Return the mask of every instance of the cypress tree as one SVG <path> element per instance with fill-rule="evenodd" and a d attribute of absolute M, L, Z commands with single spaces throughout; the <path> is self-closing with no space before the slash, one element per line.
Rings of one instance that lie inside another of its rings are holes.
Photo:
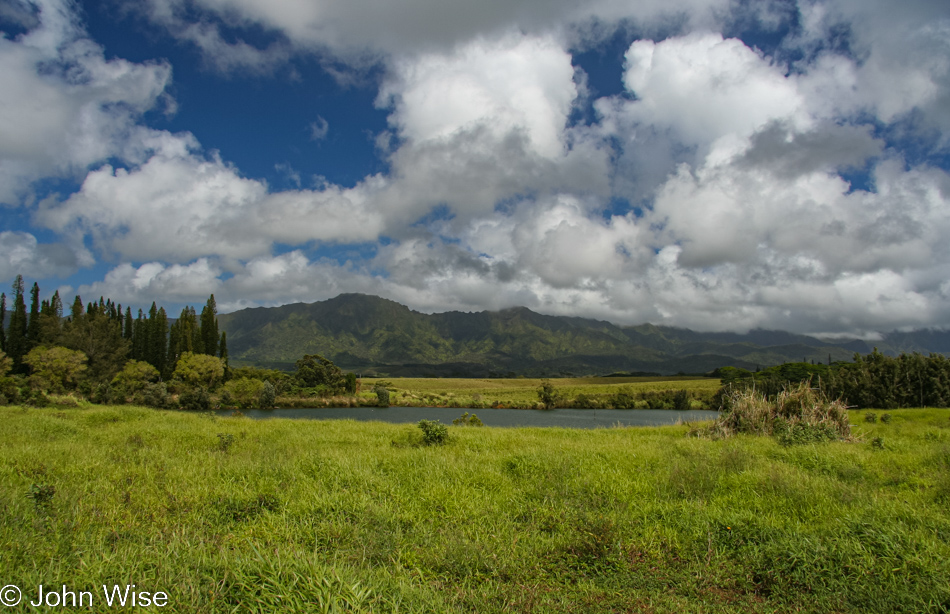
<path fill-rule="evenodd" d="M 40 300 L 39 296 L 40 290 L 36 281 L 31 288 L 31 304 L 28 324 L 26 336 L 27 340 L 26 347 L 27 351 L 38 345 L 40 334 Z"/>
<path fill-rule="evenodd" d="M 169 333 L 168 348 L 166 360 L 166 371 L 162 374 L 164 378 L 169 378 L 177 365 L 178 358 L 180 357 L 181 349 L 180 321 L 173 322 L 169 329 Z"/>
<path fill-rule="evenodd" d="M 230 378 L 229 360 L 226 337 L 226 332 L 222 330 L 219 346 L 219 357 L 222 361 L 224 365 L 225 375 L 224 373 L 225 380 L 231 379 Z"/>
<path fill-rule="evenodd" d="M 71 321 L 76 322 L 84 317 L 83 306 L 80 295 L 75 295 L 74 302 L 71 308 Z"/>
<path fill-rule="evenodd" d="M 12 288 L 14 293 L 13 298 L 13 311 L 10 318 L 10 323 L 7 333 L 7 353 L 13 362 L 13 367 L 16 372 L 23 372 L 22 358 L 27 353 L 27 316 L 24 298 L 24 282 L 21 275 L 17 275 Z"/>
<path fill-rule="evenodd" d="M 139 309 L 137 318 L 134 323 L 131 353 L 133 359 L 141 361 L 147 361 L 149 336 L 148 331 L 148 322 L 141 309 Z"/>
<path fill-rule="evenodd" d="M 0 293 L 0 351 L 6 352 L 6 334 L 5 330 L 6 318 L 6 297 L 5 293 Z"/>
<path fill-rule="evenodd" d="M 149 344 L 148 342 L 149 354 L 147 359 L 160 373 L 164 373 L 167 357 L 167 333 L 168 329 L 167 318 L 164 308 L 158 309 L 155 303 L 153 302 L 149 312 Z"/>
<path fill-rule="evenodd" d="M 200 322 L 203 353 L 214 356 L 218 354 L 218 344 L 219 338 L 217 321 L 216 317 L 217 313 L 215 299 L 212 293 L 202 311 Z"/>
<path fill-rule="evenodd" d="M 134 328 L 134 322 L 131 311 L 131 307 L 127 307 L 126 309 L 124 326 L 123 337 L 131 342 L 133 338 Z"/>

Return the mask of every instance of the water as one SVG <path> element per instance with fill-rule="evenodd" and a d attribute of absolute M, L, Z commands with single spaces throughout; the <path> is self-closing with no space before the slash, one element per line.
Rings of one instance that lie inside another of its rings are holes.
<path fill-rule="evenodd" d="M 378 421 L 394 423 L 418 423 L 421 419 L 438 420 L 448 425 L 465 412 L 476 414 L 486 426 L 503 427 L 556 427 L 589 429 L 616 426 L 653 426 L 674 424 L 678 421 L 699 421 L 716 419 L 717 412 L 705 410 L 673 410 L 561 409 L 547 410 L 446 408 L 424 407 L 401 407 L 379 408 L 362 407 L 358 408 L 310 408 L 263 410 L 244 410 L 244 414 L 253 419 L 281 418 L 302 419 L 351 419 L 361 421 Z M 231 415 L 231 410 L 221 410 L 217 415 L 226 416 Z"/>

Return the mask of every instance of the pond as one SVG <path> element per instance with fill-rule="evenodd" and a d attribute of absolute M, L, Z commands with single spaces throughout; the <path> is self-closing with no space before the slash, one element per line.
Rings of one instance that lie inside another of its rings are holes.
<path fill-rule="evenodd" d="M 674 424 L 678 421 L 694 422 L 715 419 L 718 412 L 705 410 L 669 410 L 565 409 L 543 410 L 508 409 L 477 409 L 421 407 L 400 407 L 380 408 L 362 407 L 358 408 L 307 408 L 264 410 L 245 410 L 244 414 L 253 419 L 281 418 L 304 419 L 350 419 L 362 421 L 380 421 L 394 423 L 418 423 L 421 419 L 437 420 L 449 425 L 465 412 L 476 414 L 486 426 L 503 427 L 530 427 L 603 428 L 617 425 L 628 426 L 653 426 Z M 216 413 L 221 416 L 227 416 L 233 413 L 227 409 Z"/>

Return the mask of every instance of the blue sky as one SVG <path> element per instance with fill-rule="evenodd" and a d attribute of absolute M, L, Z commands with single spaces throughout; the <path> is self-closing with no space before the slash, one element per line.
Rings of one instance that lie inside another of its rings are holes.
<path fill-rule="evenodd" d="M 111 298 L 131 306 L 201 304 L 212 291 L 221 310 L 322 300 L 346 291 L 382 295 L 423 311 L 499 309 L 520 304 L 544 313 L 595 317 L 626 324 L 649 322 L 707 330 L 783 329 L 814 334 L 847 335 L 950 325 L 950 7 L 942 1 L 792 0 L 524 0 L 489 2 L 329 0 L 100 0 L 3 0 L 0 7 L 0 282 L 8 285 L 18 273 L 50 292 Z"/>

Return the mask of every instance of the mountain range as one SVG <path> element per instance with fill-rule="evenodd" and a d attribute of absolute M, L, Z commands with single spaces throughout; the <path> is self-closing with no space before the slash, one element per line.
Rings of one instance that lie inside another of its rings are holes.
<path fill-rule="evenodd" d="M 388 299 L 362 294 L 343 294 L 323 302 L 246 309 L 219 316 L 219 327 L 227 333 L 231 364 L 290 369 L 305 354 L 322 354 L 343 368 L 367 375 L 453 377 L 600 375 L 616 373 L 705 373 L 723 365 L 751 369 L 789 362 L 850 360 L 855 353 L 868 353 L 875 347 L 888 354 L 904 352 L 950 353 L 950 332 L 935 330 L 885 333 L 879 341 L 869 342 L 858 339 L 825 340 L 787 332 L 757 329 L 744 333 L 703 333 L 686 329 L 653 325 L 621 326 L 604 321 L 576 317 L 543 315 L 520 306 L 495 312 L 454 312 L 423 314 Z"/>

